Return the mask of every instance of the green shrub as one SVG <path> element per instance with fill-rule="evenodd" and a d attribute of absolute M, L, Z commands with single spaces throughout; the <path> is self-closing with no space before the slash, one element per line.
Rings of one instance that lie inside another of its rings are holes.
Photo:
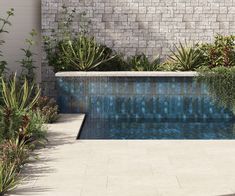
<path fill-rule="evenodd" d="M 18 137 L 15 139 L 5 140 L 0 146 L 0 161 L 1 161 L 8 165 L 15 165 L 18 171 L 19 171 L 21 167 L 25 164 L 28 159 L 30 154 L 28 145 L 26 145 L 26 141 L 22 140 Z"/>
<path fill-rule="evenodd" d="M 17 169 L 14 164 L 6 164 L 2 162 L 0 162 L 0 195 L 2 196 L 9 191 L 10 191 L 16 188 L 16 187 L 19 182 L 19 175 L 17 171 Z"/>
<path fill-rule="evenodd" d="M 16 73 L 14 77 L 10 80 L 6 83 L 3 78 L 2 81 L 1 80 L 3 95 L 4 107 L 9 109 L 10 110 L 22 111 L 27 112 L 33 108 L 33 107 L 37 102 L 39 98 L 40 94 L 40 89 L 38 88 L 35 92 L 35 86 L 33 85 L 30 86 L 27 80 L 25 78 L 23 85 L 19 85 L 18 81 L 17 83 Z"/>
<path fill-rule="evenodd" d="M 148 58 L 143 52 L 142 54 L 134 56 L 130 58 L 129 57 L 128 63 L 132 66 L 132 70 L 135 71 L 157 71 L 159 70 L 160 62 L 160 58 L 158 57 L 151 61 Z"/>
<path fill-rule="evenodd" d="M 96 42 L 94 38 L 90 38 L 83 35 L 81 35 L 74 39 L 73 40 L 69 40 L 62 45 L 63 55 L 72 66 L 73 70 L 80 71 L 89 71 L 94 70 L 100 65 L 103 63 L 107 62 L 115 57 L 116 56 L 113 56 L 105 55 L 104 50 L 105 52 L 105 48 L 101 45 Z"/>
<path fill-rule="evenodd" d="M 67 44 L 69 40 L 72 40 L 77 37 L 77 34 L 81 34 L 84 35 L 87 33 L 90 22 L 87 18 L 85 12 L 82 12 L 78 14 L 76 13 L 76 9 L 72 9 L 71 11 L 64 5 L 63 4 L 60 14 L 59 12 L 60 18 L 60 19 L 58 23 L 57 31 L 53 30 L 51 34 L 51 36 L 45 36 L 43 37 L 44 43 L 44 48 L 47 55 L 49 66 L 52 66 L 56 72 L 59 71 L 72 71 L 76 70 L 69 59 L 64 55 L 64 52 L 63 47 Z M 75 15 L 77 19 L 78 17 L 79 31 L 80 32 L 74 32 L 73 28 L 72 27 L 74 21 Z"/>
<path fill-rule="evenodd" d="M 28 114 L 27 119 L 28 117 L 28 123 L 25 127 L 25 129 L 21 130 L 22 132 L 21 131 L 22 138 L 26 138 L 25 140 L 29 143 L 34 146 L 39 145 L 44 145 L 46 138 L 47 129 L 45 125 L 45 121 L 46 122 L 44 117 L 41 113 L 40 111 L 30 111 Z"/>
<path fill-rule="evenodd" d="M 199 47 L 200 50 L 202 54 L 203 60 L 203 66 L 208 66 L 209 68 L 213 68 L 219 66 L 230 67 L 235 65 L 235 36 L 231 35 L 230 36 L 226 36 L 220 35 L 219 34 L 215 36 L 215 41 L 212 43 L 201 44 Z"/>
<path fill-rule="evenodd" d="M 69 59 L 66 58 L 63 53 L 63 47 L 61 47 L 65 44 L 66 40 L 61 40 L 55 43 L 56 42 L 52 42 L 49 38 L 44 38 L 44 44 L 45 50 L 47 54 L 47 57 L 49 65 L 53 67 L 55 72 L 61 71 L 65 71 L 68 70 L 73 71 L 73 67 L 70 62 Z"/>
<path fill-rule="evenodd" d="M 20 112 L 15 110 L 13 110 L 6 108 L 2 108 L 0 112 L 1 121 L 0 122 L 0 141 L 7 139 L 16 138 L 17 134 L 19 131 L 20 127 L 22 127 L 23 121 L 24 112 Z"/>
<path fill-rule="evenodd" d="M 216 67 L 212 69 L 207 68 L 201 69 L 199 71 L 199 76 L 197 79 L 198 82 L 202 82 L 206 84 L 208 86 L 209 92 L 210 95 L 213 99 L 218 105 L 231 110 L 235 115 L 235 67 L 233 67 L 229 68 L 220 66 L 221 67 Z"/>
<path fill-rule="evenodd" d="M 106 58 L 111 58 L 111 59 L 107 62 L 104 62 L 100 64 L 101 65 L 97 67 L 96 71 L 130 71 L 131 69 L 131 67 L 126 60 L 124 59 L 124 55 L 119 53 L 104 45 L 102 46 L 104 49 L 104 55 L 108 57 Z M 114 57 L 112 58 L 110 57 Z"/>
<path fill-rule="evenodd" d="M 179 47 L 178 48 L 175 44 L 175 51 L 172 50 L 172 56 L 170 56 L 170 59 L 171 63 L 181 71 L 195 71 L 198 67 L 202 66 L 201 65 L 202 58 L 200 50 L 198 49 L 196 45 L 190 46 L 189 47 L 186 43 L 185 47 L 182 43 L 179 43 Z"/>
<path fill-rule="evenodd" d="M 180 69 L 178 66 L 178 65 L 171 61 L 168 60 L 164 62 L 159 65 L 159 71 L 179 71 Z"/>
<path fill-rule="evenodd" d="M 35 90 L 34 86 L 29 87 L 27 80 L 25 80 L 23 85 L 18 84 L 17 82 L 16 75 L 14 78 L 7 83 L 2 79 L 3 95 L 4 104 L 3 105 L 0 112 L 0 118 L 1 116 L 0 125 L 0 137 L 3 139 L 7 139 L 16 138 L 16 137 L 18 133 L 21 129 L 25 129 L 27 125 L 27 116 L 28 114 L 36 103 L 40 95 L 40 90 L 35 91 Z M 37 94 L 32 94 L 33 92 Z"/>
<path fill-rule="evenodd" d="M 45 97 L 40 97 L 34 107 L 34 111 L 40 111 L 42 115 L 45 119 L 46 123 L 52 123 L 56 121 L 59 117 L 59 111 L 58 106 L 55 100 L 51 98 L 44 96 Z"/>

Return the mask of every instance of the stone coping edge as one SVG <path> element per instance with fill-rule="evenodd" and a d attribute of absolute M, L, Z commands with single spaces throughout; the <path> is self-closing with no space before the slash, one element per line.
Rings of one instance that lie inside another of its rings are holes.
<path fill-rule="evenodd" d="M 128 71 L 116 72 L 86 72 L 72 71 L 70 72 L 58 72 L 54 75 L 57 77 L 193 77 L 198 76 L 198 73 L 193 71 L 189 72 L 143 72 Z"/>

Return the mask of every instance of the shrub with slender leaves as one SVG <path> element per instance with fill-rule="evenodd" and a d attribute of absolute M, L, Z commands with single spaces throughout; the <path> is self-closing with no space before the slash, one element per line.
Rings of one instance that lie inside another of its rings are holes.
<path fill-rule="evenodd" d="M 4 139 L 8 139 L 15 138 L 19 131 L 27 126 L 28 113 L 32 110 L 33 107 L 36 103 L 37 102 L 40 95 L 40 90 L 35 91 L 35 90 L 34 86 L 29 86 L 27 80 L 25 80 L 23 85 L 19 84 L 17 81 L 16 75 L 15 74 L 14 78 L 7 83 L 2 79 L 3 99 L 4 103 L 1 109 L 0 133 L 0 137 Z"/>
<path fill-rule="evenodd" d="M 199 67 L 201 66 L 202 56 L 200 51 L 195 44 L 192 46 L 184 45 L 181 43 L 179 43 L 179 47 L 175 45 L 175 51 L 172 50 L 172 56 L 170 56 L 170 61 L 181 71 L 194 71 Z"/>
<path fill-rule="evenodd" d="M 19 136 L 15 139 L 5 140 L 0 146 L 0 161 L 4 162 L 6 164 L 11 165 L 11 164 L 16 166 L 17 170 L 19 171 L 21 167 L 25 164 L 28 159 L 30 154 L 29 150 L 30 150 L 28 145 L 26 145 L 26 141 L 24 140 L 20 140 Z"/>
<path fill-rule="evenodd" d="M 1 82 L 2 83 L 3 99 L 4 103 L 4 107 L 13 110 L 20 111 L 24 111 L 26 112 L 32 109 L 33 107 L 37 102 L 40 96 L 40 91 L 39 87 L 35 92 L 35 86 L 33 85 L 29 85 L 28 81 L 25 78 L 23 85 L 18 86 L 20 85 L 17 82 L 16 73 L 13 78 L 7 83 L 6 83 L 3 78 Z"/>
<path fill-rule="evenodd" d="M 0 162 L 0 196 L 4 196 L 5 194 L 6 193 L 15 189 L 19 182 L 19 175 L 17 171 L 17 169 L 14 164 L 6 164 L 2 162 Z"/>
<path fill-rule="evenodd" d="M 65 57 L 70 62 L 73 67 L 73 70 L 80 71 L 90 71 L 94 70 L 100 65 L 103 63 L 107 62 L 115 57 L 116 56 L 113 56 L 105 55 L 105 48 L 101 45 L 96 42 L 95 38 L 91 38 L 83 35 L 81 35 L 76 38 L 72 40 L 68 40 L 65 44 L 62 45 L 63 53 Z"/>
<path fill-rule="evenodd" d="M 90 22 L 86 16 L 86 12 L 77 13 L 77 11 L 75 8 L 70 11 L 65 5 L 63 5 L 61 11 L 58 15 L 59 15 L 60 19 L 58 23 L 57 30 L 53 30 L 50 36 L 45 36 L 43 37 L 44 43 L 44 48 L 47 55 L 47 57 L 49 65 L 53 67 L 55 72 L 56 71 L 63 71 L 74 70 L 74 68 L 69 59 L 66 58 L 63 51 L 63 45 L 67 43 L 69 40 L 73 40 L 78 34 L 82 34 L 83 35 L 87 34 Z M 77 18 L 78 20 L 79 31 L 78 32 L 74 32 L 73 26 L 74 18 Z"/>

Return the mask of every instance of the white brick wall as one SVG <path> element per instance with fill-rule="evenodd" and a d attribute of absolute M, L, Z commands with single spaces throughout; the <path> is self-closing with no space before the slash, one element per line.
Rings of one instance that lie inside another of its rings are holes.
<path fill-rule="evenodd" d="M 50 34 L 51 29 L 55 27 L 56 21 L 58 14 L 58 8 L 61 7 L 62 3 L 66 3 L 68 7 L 77 7 L 77 10 L 86 11 L 90 17 L 92 23 L 90 31 L 100 41 L 115 49 L 128 55 L 133 55 L 137 52 L 145 52 L 148 56 L 159 54 L 166 57 L 174 43 L 187 40 L 191 42 L 206 41 L 211 41 L 215 33 L 230 34 L 235 32 L 235 0 L 79 0 L 42 0 L 42 26 L 43 34 Z M 51 75 L 52 73 L 44 63 L 43 72 L 45 76 L 44 80 L 52 81 Z M 74 24 L 75 28 L 78 29 L 78 24 Z"/>

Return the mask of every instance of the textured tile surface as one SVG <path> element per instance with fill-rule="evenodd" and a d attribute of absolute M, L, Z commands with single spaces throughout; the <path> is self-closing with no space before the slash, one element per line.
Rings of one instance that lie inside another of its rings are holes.
<path fill-rule="evenodd" d="M 235 179 L 234 175 L 235 155 L 235 141 L 166 141 L 114 141 L 89 141 L 83 140 L 79 141 L 75 140 L 77 131 L 84 116 L 71 115 L 65 118 L 62 116 L 59 123 L 50 125 L 49 138 L 49 143 L 45 149 L 42 149 L 37 152 L 39 159 L 32 163 L 26 166 L 24 173 L 27 177 L 11 196 L 62 196 L 66 195 L 71 196 L 139 196 L 216 196 L 231 195 L 235 194 Z"/>
<path fill-rule="evenodd" d="M 232 118 L 232 113 L 214 104 L 214 103 L 209 96 L 207 88 L 204 84 L 198 84 L 193 77 L 110 77 L 100 77 L 88 76 L 86 77 L 57 77 L 58 101 L 61 111 L 65 113 L 86 113 L 91 118 L 146 118 L 169 119 L 227 119 Z"/>

